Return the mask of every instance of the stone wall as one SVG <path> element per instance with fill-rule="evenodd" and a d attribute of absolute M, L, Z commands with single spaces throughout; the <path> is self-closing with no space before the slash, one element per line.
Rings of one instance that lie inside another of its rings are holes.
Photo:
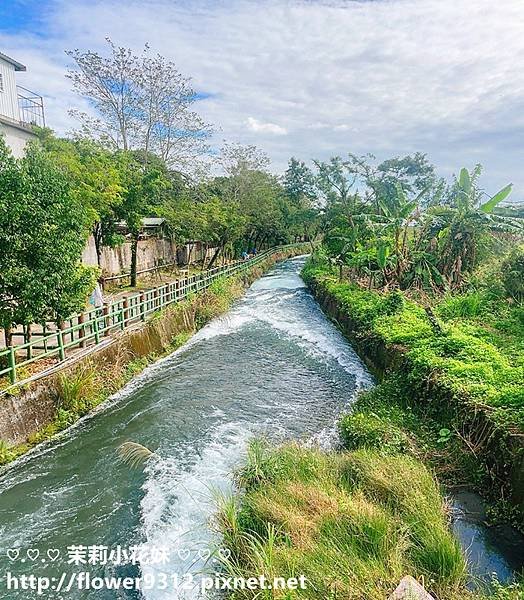
<path fill-rule="evenodd" d="M 201 261 L 205 256 L 208 260 L 214 253 L 214 248 L 206 249 L 202 243 L 198 242 L 178 246 L 170 240 L 156 237 L 150 237 L 138 241 L 137 266 L 138 271 L 146 270 L 161 264 L 173 264 L 184 265 Z M 103 247 L 101 259 L 101 267 L 104 276 L 108 277 L 129 272 L 131 261 L 131 242 L 126 242 L 114 248 Z M 82 256 L 82 262 L 87 265 L 98 266 L 94 237 L 91 235 L 88 240 Z"/>

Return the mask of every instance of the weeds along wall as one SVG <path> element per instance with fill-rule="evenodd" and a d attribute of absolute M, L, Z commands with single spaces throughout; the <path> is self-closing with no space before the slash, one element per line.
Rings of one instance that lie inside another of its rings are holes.
<path fill-rule="evenodd" d="M 339 286 L 323 273 L 307 268 L 303 275 L 311 290 L 327 315 L 334 321 L 353 344 L 361 357 L 380 380 L 390 372 L 397 373 L 404 382 L 404 389 L 416 402 L 426 403 L 431 409 L 451 414 L 454 421 L 460 424 L 461 433 L 482 463 L 488 475 L 493 497 L 510 498 L 524 515 L 524 437 L 518 429 L 518 424 L 498 418 L 492 408 L 470 398 L 467 386 L 454 385 L 450 378 L 437 369 L 431 370 L 423 369 L 417 362 L 416 353 L 410 352 L 410 339 L 403 343 L 392 343 L 372 326 L 366 314 L 366 308 L 352 310 L 344 303 L 343 290 L 337 290 Z M 413 306 L 418 318 L 405 325 L 405 335 L 415 335 L 419 337 L 431 336 L 431 324 L 424 313 L 424 308 Z M 360 294 L 376 295 L 377 299 L 383 298 L 377 293 L 364 291 Z M 425 327 L 428 331 L 417 330 L 417 326 Z M 506 420 L 511 412 L 509 407 L 505 414 Z"/>
<path fill-rule="evenodd" d="M 303 249 L 292 248 L 276 254 L 241 274 L 232 277 L 217 279 L 210 287 L 156 313 L 145 323 L 112 338 L 111 343 L 85 357 L 70 367 L 34 382 L 14 395 L 3 397 L 0 403 L 0 464 L 7 464 L 37 444 L 48 439 L 71 425 L 81 417 L 94 409 L 147 366 L 162 356 L 170 353 L 185 343 L 190 336 L 213 318 L 225 312 L 252 282 L 278 261 L 303 253 Z"/>

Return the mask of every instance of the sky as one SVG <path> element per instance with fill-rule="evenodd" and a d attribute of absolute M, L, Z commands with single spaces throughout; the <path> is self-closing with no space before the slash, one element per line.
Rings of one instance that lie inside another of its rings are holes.
<path fill-rule="evenodd" d="M 175 62 L 182 73 L 190 77 L 199 95 L 196 110 L 217 128 L 213 143 L 218 148 L 223 140 L 258 146 L 270 155 L 275 172 L 284 170 L 290 155 L 308 161 L 338 155 L 371 153 L 382 159 L 420 151 L 426 153 L 441 175 L 448 178 L 465 166 L 484 165 L 481 183 L 489 194 L 510 182 L 514 182 L 513 201 L 524 200 L 524 0 L 260 0 L 0 0 L 0 51 L 27 65 L 27 73 L 19 73 L 18 82 L 44 96 L 47 124 L 61 135 L 76 126 L 67 110 L 86 107 L 85 101 L 72 92 L 65 73 L 70 65 L 64 50 L 76 48 L 105 52 L 105 37 L 139 52 L 145 43 Z"/>

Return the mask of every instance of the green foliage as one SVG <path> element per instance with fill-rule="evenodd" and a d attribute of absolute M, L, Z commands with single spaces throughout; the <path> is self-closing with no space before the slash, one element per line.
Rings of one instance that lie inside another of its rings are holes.
<path fill-rule="evenodd" d="M 524 302 L 524 245 L 520 245 L 513 250 L 510 254 L 503 262 L 501 268 L 503 285 L 508 296 L 520 303 Z"/>
<path fill-rule="evenodd" d="M 437 377 L 441 384 L 468 403 L 492 406 L 491 417 L 501 424 L 524 428 L 524 361 L 521 341 L 524 330 L 523 312 L 520 307 L 510 307 L 483 292 L 474 292 L 455 297 L 447 296 L 436 307 L 437 314 L 445 320 L 442 332 L 435 332 L 423 307 L 406 297 L 400 302 L 395 295 L 360 288 L 355 284 L 339 282 L 326 262 L 311 260 L 304 270 L 304 279 L 335 300 L 361 337 L 377 338 L 388 344 L 400 344 L 405 347 L 410 367 L 408 375 L 411 382 L 419 386 Z"/>
<path fill-rule="evenodd" d="M 0 466 L 9 462 L 14 458 L 15 454 L 8 444 L 4 440 L 0 440 Z"/>
<path fill-rule="evenodd" d="M 35 144 L 30 145 L 24 158 L 16 161 L 9 153 L 4 142 L 0 139 L 0 296 L 3 300 L 0 306 L 0 326 L 9 329 L 12 325 L 63 319 L 84 306 L 87 295 L 94 285 L 96 270 L 80 266 L 80 260 L 87 235 L 88 220 L 85 208 L 72 191 L 69 179 L 57 165 Z"/>
<path fill-rule="evenodd" d="M 430 472 L 418 461 L 409 456 L 389 455 L 364 448 L 343 454 L 327 453 L 293 444 L 276 447 L 261 444 L 249 456 L 244 472 L 250 473 L 237 499 L 222 502 L 218 522 L 233 558 L 224 565 L 229 574 L 246 577 L 263 574 L 267 577 L 304 574 L 309 584 L 305 590 L 289 590 L 286 598 L 367 598 L 377 600 L 388 597 L 406 572 L 425 579 L 429 591 L 452 600 L 474 597 L 464 587 L 466 564 L 459 545 L 448 529 L 442 497 Z M 271 597 L 245 591 L 237 598 Z"/>
<path fill-rule="evenodd" d="M 422 154 L 387 160 L 375 167 L 372 155 L 359 157 L 350 154 L 347 159 L 335 157 L 325 162 L 315 161 L 317 194 L 324 199 L 326 206 L 323 217 L 324 245 L 333 260 L 350 267 L 349 272 L 355 279 L 366 280 L 367 287 L 413 289 L 433 292 L 462 287 L 474 270 L 501 242 L 494 234 L 504 233 L 522 238 L 524 227 L 522 219 L 516 211 L 504 211 L 497 208 L 510 194 L 512 185 L 508 185 L 487 199 L 477 182 L 482 169 L 478 166 L 471 172 L 463 168 L 451 186 L 436 178 L 434 168 Z M 292 167 L 300 173 L 299 163 L 295 162 Z"/>
<path fill-rule="evenodd" d="M 365 448 L 375 450 L 385 454 L 396 453 L 405 453 L 410 447 L 409 440 L 405 433 L 399 428 L 374 413 L 369 413 L 357 412 L 344 416 L 339 423 L 339 428 L 344 445 L 349 450 L 354 450 L 360 448 Z"/>
<path fill-rule="evenodd" d="M 68 412 L 81 415 L 87 413 L 90 408 L 94 405 L 96 399 L 97 389 L 96 373 L 92 367 L 88 366 L 83 368 L 78 368 L 67 374 L 60 374 L 57 384 L 56 393 L 58 400 L 58 404 L 61 409 Z"/>
<path fill-rule="evenodd" d="M 478 291 L 474 291 L 469 293 L 456 295 L 450 294 L 446 295 L 438 304 L 438 314 L 446 320 L 462 318 L 471 318 L 478 317 L 486 313 L 490 308 L 490 299 L 483 293 Z"/>

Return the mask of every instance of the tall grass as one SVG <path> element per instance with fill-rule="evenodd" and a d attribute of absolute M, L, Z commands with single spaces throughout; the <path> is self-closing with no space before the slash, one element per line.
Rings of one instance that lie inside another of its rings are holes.
<path fill-rule="evenodd" d="M 260 575 L 287 577 L 305 575 L 309 582 L 308 589 L 288 590 L 284 596 L 242 591 L 237 598 L 326 598 L 384 600 L 391 594 L 403 576 L 408 573 L 426 583 L 426 587 L 438 597 L 456 600 L 475 597 L 465 588 L 466 562 L 458 543 L 449 530 L 443 501 L 438 486 L 430 472 L 416 459 L 399 455 L 385 455 L 377 451 L 364 449 L 342 454 L 326 453 L 292 444 L 274 448 L 256 441 L 251 447 L 246 464 L 236 478 L 243 486 L 242 495 L 219 505 L 218 524 L 233 555 L 224 567 L 234 576 Z"/>

